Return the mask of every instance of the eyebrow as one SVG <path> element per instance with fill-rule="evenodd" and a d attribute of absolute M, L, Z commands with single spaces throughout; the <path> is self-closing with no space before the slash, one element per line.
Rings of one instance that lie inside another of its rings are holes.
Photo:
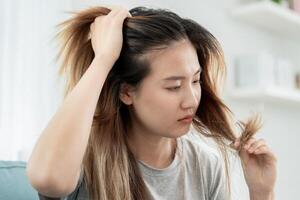
<path fill-rule="evenodd" d="M 177 80 L 183 80 L 187 77 L 181 76 L 171 76 L 163 79 L 164 81 Z M 202 68 L 198 69 L 195 73 L 194 76 L 199 73 L 202 72 Z"/>

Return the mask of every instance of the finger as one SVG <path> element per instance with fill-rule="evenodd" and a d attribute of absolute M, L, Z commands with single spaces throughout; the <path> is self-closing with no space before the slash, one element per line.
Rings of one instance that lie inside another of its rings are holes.
<path fill-rule="evenodd" d="M 266 145 L 265 143 L 259 143 L 261 144 L 257 144 L 259 145 L 254 148 L 251 148 L 246 151 L 251 154 L 251 153 L 255 153 L 253 152 L 255 151 L 259 148 L 263 146 L 267 146 Z"/>
<path fill-rule="evenodd" d="M 108 15 L 110 17 L 115 17 L 121 12 L 122 14 L 125 10 L 127 14 L 128 12 L 128 11 L 125 7 L 121 6 L 117 5 L 119 6 L 114 6 L 110 8 L 111 10 Z"/>
<path fill-rule="evenodd" d="M 247 140 L 243 146 L 243 147 L 246 151 L 256 140 L 255 138 L 251 137 L 248 141 Z"/>
<path fill-rule="evenodd" d="M 261 146 L 260 148 L 255 151 L 255 155 L 265 156 L 264 157 L 265 162 L 277 162 L 277 157 L 275 155 L 268 146 Z"/>
<path fill-rule="evenodd" d="M 251 153 L 260 146 L 265 145 L 266 145 L 266 142 L 262 139 L 260 139 L 258 140 L 251 144 L 252 145 L 248 148 L 248 152 Z"/>
<path fill-rule="evenodd" d="M 131 13 L 130 13 L 126 7 L 118 5 L 105 5 L 104 3 L 103 7 L 105 7 L 109 9 L 110 9 L 109 16 L 114 16 L 118 13 L 119 13 L 120 10 L 126 10 L 127 17 L 132 17 Z"/>
<path fill-rule="evenodd" d="M 107 17 L 111 17 L 115 16 L 118 11 L 118 7 L 113 5 L 108 5 L 110 6 L 104 6 L 110 10 L 108 14 L 107 13 Z"/>
<path fill-rule="evenodd" d="M 128 16 L 128 12 L 125 10 L 120 11 L 118 14 L 115 15 L 113 21 L 119 26 L 123 26 L 123 25 L 125 18 L 129 17 Z"/>
<path fill-rule="evenodd" d="M 255 155 L 261 155 L 266 156 L 263 158 L 267 161 L 273 161 L 277 162 L 277 157 L 275 155 L 268 146 L 261 146 L 259 149 L 255 150 Z"/>
<path fill-rule="evenodd" d="M 267 162 L 268 161 L 273 162 L 275 161 L 276 163 L 277 159 L 276 156 L 274 154 L 270 149 L 269 147 L 265 145 L 266 146 L 262 146 L 260 147 L 256 150 L 255 150 L 253 154 L 259 156 L 257 155 L 262 156 L 264 156 L 264 160 Z"/>
<path fill-rule="evenodd" d="M 240 149 L 239 154 L 240 157 L 243 164 L 247 164 L 250 158 L 250 154 L 249 153 L 248 154 L 246 150 L 242 149 Z"/>
<path fill-rule="evenodd" d="M 122 10 L 114 16 L 117 18 L 119 18 L 119 20 L 123 22 L 125 18 L 129 17 L 130 13 L 129 14 L 128 10 L 124 9 Z"/>
<path fill-rule="evenodd" d="M 123 22 L 124 18 L 128 17 L 132 17 L 127 8 L 123 7 L 121 8 L 120 9 L 118 13 L 115 13 L 117 14 L 113 17 L 118 17 L 122 19 Z"/>
<path fill-rule="evenodd" d="M 261 154 L 265 154 L 269 152 L 269 150 L 268 146 L 264 145 L 263 145 L 261 146 L 260 146 L 253 151 L 253 153 L 257 155 Z"/>
<path fill-rule="evenodd" d="M 132 17 L 132 16 L 128 9 L 124 7 L 123 12 L 124 10 L 125 17 Z"/>

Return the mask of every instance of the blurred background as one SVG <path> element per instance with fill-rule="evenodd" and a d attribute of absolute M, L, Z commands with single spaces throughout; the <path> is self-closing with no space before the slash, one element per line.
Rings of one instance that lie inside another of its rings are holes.
<path fill-rule="evenodd" d="M 0 0 L 0 136 L 0 160 L 27 161 L 34 145 L 42 130 L 46 125 L 62 101 L 64 81 L 57 76 L 58 64 L 54 61 L 57 53 L 57 43 L 53 40 L 56 30 L 55 25 L 71 16 L 67 12 L 86 8 L 90 6 L 110 4 L 121 4 L 130 9 L 136 6 L 147 6 L 155 8 L 167 8 L 177 13 L 183 17 L 192 18 L 210 31 L 220 42 L 224 50 L 228 73 L 223 98 L 234 113 L 237 119 L 245 119 L 255 112 L 261 112 L 265 124 L 256 137 L 265 139 L 278 157 L 278 177 L 276 185 L 276 199 L 297 199 L 300 176 L 297 171 L 300 167 L 299 145 L 300 137 L 300 0 L 211 0 L 207 1 L 203 0 L 154 0 L 150 1 L 120 0 L 103 1 L 91 0 Z M 234 199 L 248 199 L 246 186 L 240 173 L 240 167 L 234 165 L 233 172 L 233 191 Z"/>

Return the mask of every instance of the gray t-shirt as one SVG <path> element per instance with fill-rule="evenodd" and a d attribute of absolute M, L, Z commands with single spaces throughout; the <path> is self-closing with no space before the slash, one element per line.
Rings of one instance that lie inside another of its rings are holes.
<path fill-rule="evenodd" d="M 151 196 L 150 199 L 155 200 L 223 200 L 227 199 L 226 192 L 224 171 L 222 163 L 223 161 L 219 156 L 214 149 L 201 141 L 201 137 L 192 132 L 189 133 L 177 139 L 177 147 L 175 157 L 171 164 L 167 168 L 159 169 L 154 168 L 141 161 L 137 161 L 148 190 Z M 59 200 L 88 200 L 88 195 L 84 185 L 83 177 L 81 175 L 76 189 L 71 194 L 66 197 L 61 198 L 57 198 Z M 40 199 L 46 200 L 55 199 L 55 198 L 48 198 L 40 194 L 39 193 Z"/>

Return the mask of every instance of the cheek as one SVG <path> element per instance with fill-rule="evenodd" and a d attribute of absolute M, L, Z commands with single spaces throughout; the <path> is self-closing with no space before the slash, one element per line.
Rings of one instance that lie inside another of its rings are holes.
<path fill-rule="evenodd" d="M 151 93 L 151 95 L 145 101 L 148 106 L 147 105 L 149 112 L 150 112 L 156 115 L 157 118 L 161 118 L 168 117 L 173 115 L 172 111 L 176 110 L 176 108 L 178 105 L 177 98 L 174 98 L 174 95 L 168 94 L 169 93 L 162 90 L 161 90 Z"/>
<path fill-rule="evenodd" d="M 174 122 L 176 119 L 176 113 L 174 113 L 175 107 L 174 103 L 172 105 L 171 99 L 167 99 L 169 95 L 164 95 L 156 91 L 155 93 L 151 93 L 144 95 L 140 99 L 136 101 L 134 106 L 135 108 L 135 112 L 136 116 L 142 125 L 152 132 L 159 134 L 162 134 L 168 132 L 172 132 L 174 128 Z"/>
<path fill-rule="evenodd" d="M 137 102 L 136 107 L 137 114 L 138 114 L 141 120 L 142 121 L 149 126 L 154 127 L 158 127 L 163 126 L 167 129 L 168 124 L 171 125 L 177 117 L 175 111 L 177 110 L 178 104 L 176 101 L 177 99 L 173 96 L 167 92 L 159 90 L 155 90 L 150 92 L 146 94 L 143 94 L 141 99 Z"/>

